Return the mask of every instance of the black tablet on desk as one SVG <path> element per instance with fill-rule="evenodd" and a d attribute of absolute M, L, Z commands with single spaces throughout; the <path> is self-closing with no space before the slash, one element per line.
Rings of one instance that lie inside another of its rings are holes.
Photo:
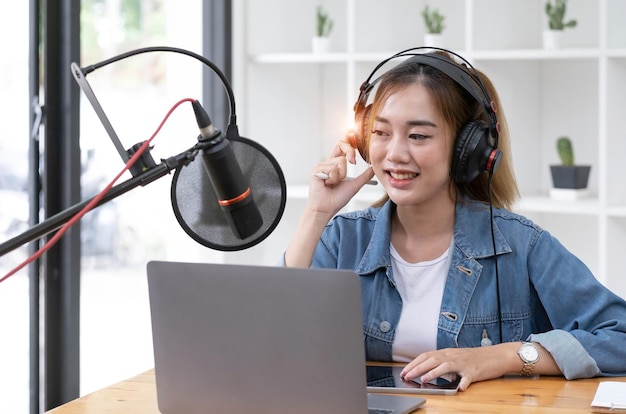
<path fill-rule="evenodd" d="M 418 378 L 411 381 L 405 381 L 400 378 L 401 366 L 367 365 L 367 388 L 369 392 L 390 393 L 415 394 L 453 395 L 458 392 L 460 377 L 455 375 L 440 377 L 430 382 L 425 383 L 421 383 Z"/>

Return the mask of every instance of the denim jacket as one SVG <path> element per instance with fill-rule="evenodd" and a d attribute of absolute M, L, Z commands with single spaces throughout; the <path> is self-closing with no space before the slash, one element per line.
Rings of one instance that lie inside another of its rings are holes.
<path fill-rule="evenodd" d="M 494 344 L 500 342 L 500 318 L 502 322 L 502 342 L 528 340 L 539 343 L 549 351 L 567 379 L 599 376 L 626 375 L 626 302 L 600 284 L 587 267 L 547 232 L 526 218 L 503 209 L 493 209 L 493 230 L 498 261 L 494 260 L 489 205 L 467 200 L 457 203 L 451 263 L 446 280 L 438 323 L 437 348 L 480 346 L 484 331 Z M 367 360 L 391 362 L 394 337 L 402 306 L 402 300 L 396 288 L 390 257 L 390 226 L 394 204 L 389 201 L 381 207 L 352 212 L 336 216 L 326 227 L 314 254 L 312 267 L 350 269 L 360 275 L 363 310 L 363 328 Z M 497 263 L 501 309 L 499 313 L 496 275 Z"/>

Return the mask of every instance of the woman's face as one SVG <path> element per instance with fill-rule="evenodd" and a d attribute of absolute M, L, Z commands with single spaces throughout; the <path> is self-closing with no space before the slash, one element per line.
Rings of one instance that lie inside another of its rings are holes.
<path fill-rule="evenodd" d="M 370 160 L 376 176 L 385 189 L 391 200 L 399 206 L 424 204 L 441 200 L 450 201 L 449 180 L 449 175 L 452 139 L 448 128 L 434 106 L 429 91 L 417 82 L 409 86 L 401 88 L 389 96 L 374 119 L 369 149 Z"/>

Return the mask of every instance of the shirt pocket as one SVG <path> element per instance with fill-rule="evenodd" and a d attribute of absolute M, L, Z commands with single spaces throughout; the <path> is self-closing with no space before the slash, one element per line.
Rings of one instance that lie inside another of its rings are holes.
<path fill-rule="evenodd" d="M 510 342 L 519 341 L 524 339 L 524 328 L 530 321 L 530 313 L 511 316 L 502 316 L 502 340 L 500 340 L 500 318 L 496 315 L 491 317 L 473 318 L 467 318 L 462 326 L 457 339 L 457 343 L 458 347 L 473 347 L 489 345 L 504 342 Z"/>

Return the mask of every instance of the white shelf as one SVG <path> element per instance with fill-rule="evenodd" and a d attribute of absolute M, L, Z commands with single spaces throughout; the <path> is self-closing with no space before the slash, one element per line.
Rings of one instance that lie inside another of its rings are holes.
<path fill-rule="evenodd" d="M 547 50 L 543 49 L 524 49 L 476 50 L 469 52 L 468 55 L 475 59 L 486 60 L 551 60 L 574 59 L 598 59 L 603 53 L 597 49 L 572 49 Z"/>
<path fill-rule="evenodd" d="M 251 62 L 256 63 L 329 63 L 338 62 L 342 63 L 348 61 L 348 54 L 344 53 L 285 53 L 270 53 L 266 54 L 256 55 L 250 58 Z"/>
<path fill-rule="evenodd" d="M 515 210 L 520 212 L 551 213 L 561 214 L 584 215 L 598 215 L 600 208 L 600 201 L 596 198 L 583 198 L 572 201 L 553 200 L 549 196 L 537 195 L 532 196 L 523 196 Z"/>
<path fill-rule="evenodd" d="M 608 57 L 615 58 L 625 58 L 626 56 L 626 48 L 622 48 L 618 49 L 608 49 L 604 52 Z"/>
<path fill-rule="evenodd" d="M 607 215 L 610 217 L 622 218 L 626 218 L 626 206 L 611 206 L 607 208 Z"/>
<path fill-rule="evenodd" d="M 454 51 L 468 59 L 501 61 L 524 60 L 560 60 L 583 59 L 597 59 L 601 57 L 620 58 L 626 58 L 626 49 L 607 49 L 603 50 L 592 48 L 577 49 L 571 48 L 556 50 L 532 49 L 510 49 L 490 50 Z M 350 61 L 365 63 L 380 62 L 399 51 L 388 51 L 386 52 L 358 53 L 337 52 L 325 53 L 269 53 L 250 56 L 250 63 L 344 63 Z"/>

